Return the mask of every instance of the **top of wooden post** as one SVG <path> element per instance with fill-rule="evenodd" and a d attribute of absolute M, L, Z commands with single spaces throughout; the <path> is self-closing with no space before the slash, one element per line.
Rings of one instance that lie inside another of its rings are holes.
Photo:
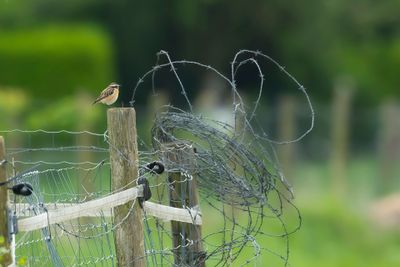
<path fill-rule="evenodd" d="M 111 112 L 124 111 L 133 110 L 131 111 L 135 112 L 135 109 L 132 107 L 112 107 L 114 108 L 110 108 L 106 111 Z"/>

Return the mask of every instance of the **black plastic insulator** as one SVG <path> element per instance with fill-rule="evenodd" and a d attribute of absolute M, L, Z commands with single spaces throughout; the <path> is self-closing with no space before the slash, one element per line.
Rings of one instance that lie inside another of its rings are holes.
<path fill-rule="evenodd" d="M 143 197 L 138 197 L 139 203 L 142 208 L 143 208 L 143 202 L 148 200 L 150 199 L 152 195 L 148 180 L 144 177 L 140 177 L 137 182 L 138 185 L 143 185 Z"/>
<path fill-rule="evenodd" d="M 165 169 L 164 165 L 160 162 L 155 161 L 153 162 L 152 162 L 146 165 L 146 169 L 150 171 L 149 172 L 158 174 L 162 174 L 163 173 Z"/>
<path fill-rule="evenodd" d="M 15 195 L 28 196 L 32 194 L 33 190 L 33 189 L 32 185 L 26 182 L 22 183 L 20 183 L 15 185 L 10 188 L 10 190 L 12 190 Z"/>

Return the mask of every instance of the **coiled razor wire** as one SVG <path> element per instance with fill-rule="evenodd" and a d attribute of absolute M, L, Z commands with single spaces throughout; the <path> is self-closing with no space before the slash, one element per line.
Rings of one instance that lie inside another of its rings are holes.
<path fill-rule="evenodd" d="M 185 141 L 190 140 L 196 151 L 195 155 L 198 169 L 189 171 L 197 175 L 200 190 L 226 203 L 242 206 L 260 205 L 265 205 L 269 191 L 277 190 L 277 183 L 282 182 L 289 188 L 289 184 L 278 174 L 274 168 L 269 168 L 270 160 L 266 156 L 270 154 L 257 140 L 251 139 L 238 141 L 234 136 L 234 131 L 233 127 L 224 123 L 197 116 L 169 106 L 171 111 L 162 112 L 156 117 L 152 133 L 153 146 L 155 150 L 162 150 L 162 144 L 167 141 L 179 143 L 183 141 L 181 136 L 184 136 Z M 183 165 L 183 169 L 188 168 Z"/>
<path fill-rule="evenodd" d="M 180 165 L 175 162 L 169 162 L 164 158 L 164 162 L 169 168 L 191 173 L 196 177 L 197 184 L 205 203 L 220 213 L 219 218 L 225 221 L 224 227 L 221 231 L 226 235 L 223 241 L 212 250 L 207 251 L 207 259 L 219 257 L 218 265 L 226 265 L 236 260 L 243 249 L 251 243 L 258 257 L 261 253 L 261 249 L 257 241 L 257 236 L 272 237 L 283 237 L 287 243 L 287 249 L 282 256 L 270 250 L 287 263 L 289 254 L 288 235 L 298 230 L 301 223 L 300 211 L 291 203 L 291 188 L 269 156 L 271 147 L 263 145 L 261 140 L 248 136 L 241 138 L 235 137 L 235 130 L 233 126 L 168 106 L 166 111 L 157 114 L 152 131 L 153 146 L 155 151 L 162 151 L 165 143 L 176 143 L 189 142 L 196 153 L 188 153 L 182 157 L 190 157 L 194 155 L 196 164 L 192 165 Z M 292 229 L 288 229 L 284 220 L 284 209 L 295 213 L 297 222 Z M 280 231 L 273 233 L 269 233 L 264 230 L 263 225 L 266 221 L 276 220 L 280 223 Z M 226 213 L 226 205 L 233 207 L 238 213 Z M 202 240 L 206 243 L 208 239 L 212 234 Z"/>
<path fill-rule="evenodd" d="M 133 91 L 131 104 L 133 104 L 136 91 L 148 77 L 151 77 L 152 90 L 156 94 L 156 74 L 162 69 L 169 68 L 177 83 L 187 105 L 187 111 L 171 106 L 164 107 L 164 111 L 157 113 L 152 130 L 152 139 L 153 151 L 163 151 L 165 143 L 189 143 L 194 149 L 195 164 L 168 162 L 168 158 L 159 155 L 168 168 L 195 175 L 203 202 L 220 213 L 220 218 L 224 221 L 222 230 L 205 236 L 202 241 L 207 245 L 207 260 L 216 265 L 231 265 L 236 261 L 244 265 L 254 261 L 265 251 L 283 260 L 285 267 L 288 263 L 289 253 L 289 235 L 300 228 L 301 218 L 299 211 L 292 203 L 293 191 L 282 172 L 273 145 L 287 144 L 297 142 L 310 133 L 314 125 L 314 111 L 309 97 L 304 87 L 282 66 L 272 58 L 258 51 L 242 50 L 235 55 L 231 65 L 231 74 L 230 79 L 211 66 L 193 61 L 182 60 L 174 61 L 166 51 L 159 51 L 156 65 L 141 77 Z M 306 130 L 292 140 L 273 140 L 262 126 L 257 121 L 257 111 L 260 105 L 264 87 L 265 76 L 259 63 L 259 59 L 268 61 L 278 68 L 295 86 L 304 96 L 310 112 L 310 124 Z M 188 66 L 188 64 L 213 73 L 227 84 L 232 94 L 232 110 L 233 124 L 209 119 L 194 112 L 193 106 L 179 72 L 178 66 Z M 248 64 L 255 64 L 259 77 L 259 92 L 254 104 L 247 104 L 239 93 L 236 76 L 239 69 Z M 269 237 L 283 238 L 286 248 L 281 252 L 258 245 L 258 240 Z M 253 249 L 253 256 L 243 260 L 239 256 L 250 245 Z M 222 237 L 219 243 L 208 242 L 215 235 Z M 273 225 L 272 221 L 277 222 L 277 230 L 269 229 L 265 223 Z M 292 214 L 291 221 L 292 225 L 288 227 L 287 214 Z M 192 153 L 184 151 L 178 153 L 187 153 L 186 157 L 193 157 Z M 167 63 L 160 63 L 163 57 Z M 227 212 L 229 205 L 233 211 Z"/>

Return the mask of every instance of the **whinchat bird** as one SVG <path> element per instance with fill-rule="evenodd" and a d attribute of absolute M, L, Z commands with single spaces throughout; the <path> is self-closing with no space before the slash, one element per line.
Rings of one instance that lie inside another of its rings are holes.
<path fill-rule="evenodd" d="M 111 105 L 117 101 L 119 94 L 119 89 L 120 85 L 114 82 L 107 87 L 107 88 L 102 91 L 100 95 L 93 103 L 94 104 L 95 104 L 99 102 L 107 105 Z"/>

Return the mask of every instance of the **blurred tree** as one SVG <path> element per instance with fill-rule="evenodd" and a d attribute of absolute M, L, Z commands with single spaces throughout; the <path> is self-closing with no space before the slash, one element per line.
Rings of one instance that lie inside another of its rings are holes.
<path fill-rule="evenodd" d="M 169 51 L 174 58 L 191 58 L 211 64 L 224 71 L 230 70 L 228 64 L 237 50 L 242 48 L 259 49 L 282 62 L 307 88 L 319 88 L 313 91 L 313 96 L 327 101 L 329 97 L 327 93 L 336 77 L 343 75 L 354 75 L 363 97 L 357 98 L 368 102 L 389 94 L 399 96 L 399 91 L 393 85 L 400 83 L 395 72 L 400 62 L 399 55 L 400 30 L 399 1 L 350 0 L 293 2 L 274 0 L 268 1 L 256 0 L 251 2 L 219 0 L 181 1 L 150 0 L 146 1 L 73 0 L 58 2 L 47 0 L 37 0 L 28 2 L 8 1 L 1 4 L 6 8 L 0 9 L 0 28 L 17 28 L 48 23 L 64 23 L 68 22 L 81 23 L 93 22 L 102 24 L 111 34 L 116 52 L 116 60 L 120 81 L 125 87 L 132 87 L 142 73 L 154 64 L 156 52 L 162 49 Z M 278 90 L 285 90 L 286 86 L 278 74 L 268 75 L 269 86 Z M 243 72 L 239 78 L 250 83 L 247 88 L 253 88 L 248 72 Z M 139 90 L 139 99 L 145 100 L 148 90 Z M 191 78 L 186 86 L 192 89 Z M 124 91 L 123 96 L 128 98 L 129 92 Z"/>
<path fill-rule="evenodd" d="M 30 90 L 34 98 L 52 98 L 56 96 L 65 96 L 82 87 L 97 92 L 107 84 L 114 75 L 114 66 L 111 55 L 111 46 L 106 35 L 94 27 L 54 26 L 53 27 L 37 28 L 31 30 L 3 31 L 0 37 L 0 84 L 11 86 L 16 86 Z"/>
<path fill-rule="evenodd" d="M 26 116 L 26 121 L 25 123 L 28 129 L 38 129 L 57 130 L 61 129 L 92 130 L 90 126 L 96 125 L 98 121 L 102 118 L 101 108 L 95 108 L 90 105 L 92 101 L 88 97 L 85 93 L 84 97 L 80 91 L 79 93 L 55 101 L 49 105 L 35 109 Z M 81 126 L 86 123 L 86 127 Z"/>

